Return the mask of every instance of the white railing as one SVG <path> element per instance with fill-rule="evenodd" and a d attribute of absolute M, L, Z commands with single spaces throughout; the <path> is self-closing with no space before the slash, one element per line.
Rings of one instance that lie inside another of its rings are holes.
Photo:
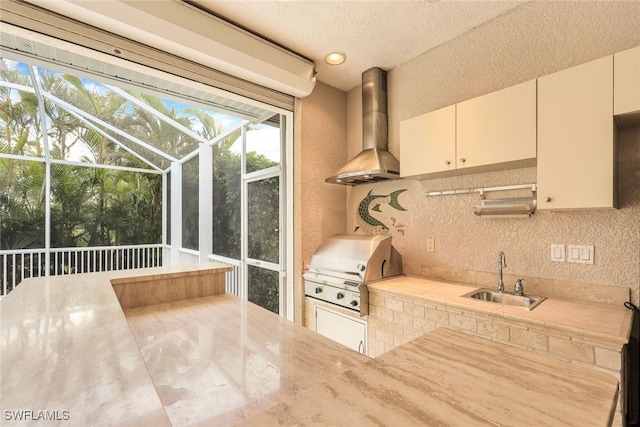
<path fill-rule="evenodd" d="M 178 251 L 179 256 L 178 263 L 179 265 L 188 264 L 194 264 L 200 262 L 200 255 L 199 251 L 185 248 L 179 248 Z"/>
<path fill-rule="evenodd" d="M 70 248 L 52 248 L 49 252 L 49 275 L 62 275 L 80 273 L 108 271 L 161 266 L 162 262 L 162 245 L 157 243 L 152 245 L 116 246 Z M 23 280 L 30 277 L 41 277 L 47 275 L 46 268 L 47 251 L 43 249 L 24 249 L 20 250 L 0 250 L 0 296 L 4 296 L 13 289 Z"/>
<path fill-rule="evenodd" d="M 233 270 L 225 273 L 226 285 L 226 292 L 240 297 L 241 285 L 241 272 L 242 265 L 241 261 L 217 255 L 210 254 L 208 257 L 211 261 L 219 262 L 233 267 Z"/>

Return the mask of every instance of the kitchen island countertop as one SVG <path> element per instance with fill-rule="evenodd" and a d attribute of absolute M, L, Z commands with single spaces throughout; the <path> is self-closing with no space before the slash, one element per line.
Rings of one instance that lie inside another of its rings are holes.
<path fill-rule="evenodd" d="M 370 359 L 337 343 L 233 295 L 221 294 L 123 310 L 113 287 L 149 282 L 152 289 L 158 281 L 175 280 L 182 289 L 185 277 L 198 286 L 201 277 L 214 276 L 230 270 L 227 265 L 210 263 L 26 279 L 0 302 L 0 413 L 2 426 L 48 425 L 48 416 L 72 426 L 169 426 L 206 424 L 231 425 Z M 174 297 L 163 289 L 160 297 Z"/>
<path fill-rule="evenodd" d="M 70 425 L 209 425 L 228 425 L 245 422 L 249 425 L 287 424 L 314 425 L 406 424 L 416 425 L 439 420 L 457 425 L 493 423 L 525 425 L 567 425 L 579 420 L 581 425 L 608 425 L 617 398 L 618 380 L 608 374 L 448 329 L 434 331 L 372 360 L 233 295 L 218 295 L 122 310 L 112 286 L 112 280 L 124 277 L 193 274 L 190 268 L 225 271 L 225 265 L 212 265 L 29 279 L 0 302 L 2 353 L 1 407 L 4 425 L 44 425 L 33 417 L 44 412 L 68 419 Z M 20 412 L 31 411 L 29 422 L 15 420 Z"/>
<path fill-rule="evenodd" d="M 166 426 L 170 424 L 145 365 L 113 288 L 113 284 L 135 283 L 141 280 L 171 280 L 177 278 L 223 275 L 231 269 L 227 264 L 209 263 L 30 278 L 25 280 L 0 301 L 0 414 L 3 426 L 47 425 L 53 422 L 63 422 L 69 425 L 113 425 Z M 61 421 L 47 421 L 50 417 Z"/>

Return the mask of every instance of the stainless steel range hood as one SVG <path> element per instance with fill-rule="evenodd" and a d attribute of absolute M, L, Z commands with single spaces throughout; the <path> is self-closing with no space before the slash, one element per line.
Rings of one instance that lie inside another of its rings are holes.
<path fill-rule="evenodd" d="M 393 179 L 399 179 L 399 162 L 388 150 L 387 95 L 386 72 L 379 68 L 371 68 L 362 74 L 363 144 L 363 151 L 353 158 L 333 176 L 326 179 L 324 182 L 347 185 L 355 185 Z"/>

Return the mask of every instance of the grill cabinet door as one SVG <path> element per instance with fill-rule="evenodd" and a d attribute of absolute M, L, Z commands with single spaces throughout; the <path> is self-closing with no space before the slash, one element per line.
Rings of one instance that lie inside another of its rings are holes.
<path fill-rule="evenodd" d="M 364 321 L 323 308 L 316 306 L 315 310 L 316 320 L 316 332 L 345 346 L 366 355 L 367 353 L 367 325 Z"/>

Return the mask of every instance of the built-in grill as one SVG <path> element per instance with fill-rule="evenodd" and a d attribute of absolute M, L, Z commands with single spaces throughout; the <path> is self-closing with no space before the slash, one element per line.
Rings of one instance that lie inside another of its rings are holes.
<path fill-rule="evenodd" d="M 308 271 L 304 273 L 305 291 L 306 296 L 358 312 L 361 316 L 368 315 L 368 293 L 367 284 L 389 277 L 403 274 L 402 257 L 391 244 L 392 236 L 338 235 L 327 238 L 312 256 Z"/>

